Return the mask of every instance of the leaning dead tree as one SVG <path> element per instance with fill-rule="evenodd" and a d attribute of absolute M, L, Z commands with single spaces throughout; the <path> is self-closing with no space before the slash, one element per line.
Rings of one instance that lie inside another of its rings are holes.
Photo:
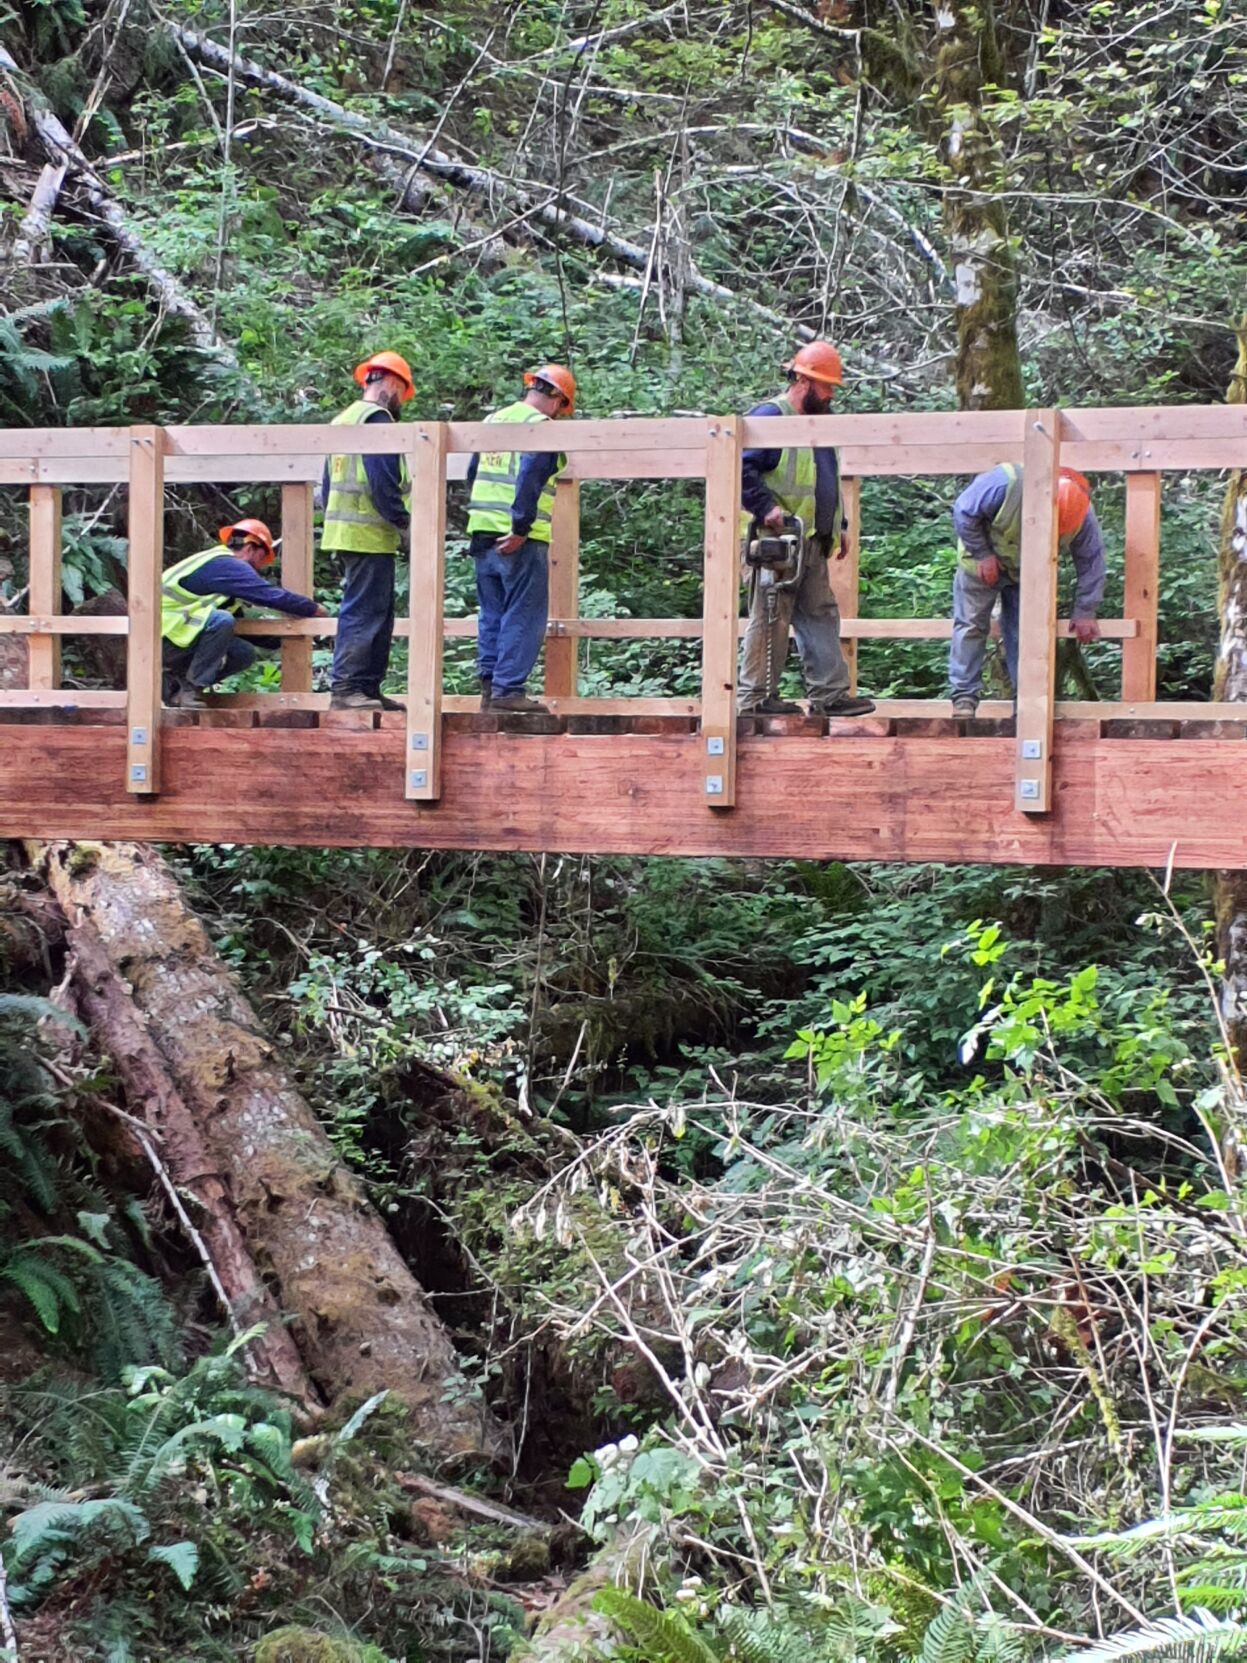
<path fill-rule="evenodd" d="M 1247 467 L 1231 472 L 1223 506 L 1219 551 L 1219 594 L 1220 636 L 1213 696 L 1214 700 L 1247 701 Z M 1222 985 L 1222 1014 L 1239 1074 L 1247 1076 L 1247 872 L 1224 871 L 1217 873 L 1214 886 L 1219 949 L 1225 967 Z M 1238 326 L 1238 357 L 1227 392 L 1227 403 L 1247 405 L 1247 314 Z"/>
<path fill-rule="evenodd" d="M 218 957 L 163 858 L 145 846 L 55 843 L 29 849 L 68 919 L 76 990 L 102 1046 L 111 1056 L 133 1106 L 156 1117 L 165 1159 L 176 1167 L 205 1212 L 217 1214 L 209 1241 L 252 1260 L 277 1307 L 293 1316 L 292 1334 L 307 1374 L 327 1397 L 361 1397 L 386 1388 L 408 1404 L 415 1435 L 441 1456 L 494 1451 L 499 1433 L 465 1382 L 450 1338 L 355 1179 L 343 1166 L 311 1109 L 294 1085 L 230 972 Z"/>
<path fill-rule="evenodd" d="M 77 180 L 117 250 L 144 276 L 166 312 L 184 322 L 193 345 L 242 375 L 235 352 L 218 336 L 207 316 L 154 254 L 110 192 L 103 185 L 91 165 L 60 120 L 32 92 L 28 94 L 31 121 L 55 174 L 55 191 L 49 177 L 43 201 L 33 202 L 19 241 L 34 247 L 40 228 L 52 212 L 66 170 Z M 21 71 L 7 50 L 0 44 L 0 68 L 20 77 Z"/>

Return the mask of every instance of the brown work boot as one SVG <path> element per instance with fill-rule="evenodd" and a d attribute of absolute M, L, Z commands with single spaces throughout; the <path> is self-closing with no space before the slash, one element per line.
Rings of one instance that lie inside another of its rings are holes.
<path fill-rule="evenodd" d="M 384 711 L 398 712 L 405 711 L 406 705 L 401 701 L 388 696 L 382 693 L 378 695 L 381 708 Z"/>
<path fill-rule="evenodd" d="M 210 708 L 207 702 L 202 695 L 202 690 L 188 684 L 183 684 L 174 693 L 168 702 L 172 708 L 203 711 Z"/>
<path fill-rule="evenodd" d="M 492 712 L 536 714 L 550 714 L 549 707 L 541 702 L 521 692 L 491 697 L 489 708 Z"/>
<path fill-rule="evenodd" d="M 975 718 L 979 701 L 974 695 L 962 694 L 952 697 L 952 712 L 954 717 L 961 718 Z"/>
<path fill-rule="evenodd" d="M 492 681 L 483 679 L 479 683 L 480 693 L 480 707 L 483 712 L 492 706 L 493 693 Z"/>
<path fill-rule="evenodd" d="M 382 710 L 382 704 L 380 699 L 358 691 L 332 693 L 329 708 L 333 710 Z"/>

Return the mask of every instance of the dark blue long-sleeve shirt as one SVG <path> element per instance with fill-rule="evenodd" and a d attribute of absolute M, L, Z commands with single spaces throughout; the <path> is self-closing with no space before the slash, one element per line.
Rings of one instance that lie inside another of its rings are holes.
<path fill-rule="evenodd" d="M 365 474 L 370 495 L 377 512 L 389 523 L 401 531 L 408 530 L 411 517 L 403 500 L 400 465 L 400 458 L 396 455 L 365 454 L 363 458 Z M 380 421 L 390 422 L 395 419 L 382 405 L 377 405 L 373 413 L 367 417 L 365 425 Z M 321 498 L 322 505 L 328 501 L 330 486 L 328 459 L 322 475 Z"/>
<path fill-rule="evenodd" d="M 997 553 L 991 538 L 992 522 L 1005 501 L 1010 478 L 1002 465 L 976 477 L 954 502 L 952 513 L 955 532 L 966 550 L 975 560 L 982 560 Z M 1103 596 L 1106 579 L 1106 561 L 1103 537 L 1093 508 L 1089 508 L 1083 523 L 1067 547 L 1076 572 L 1076 591 L 1072 610 L 1075 617 L 1094 617 Z"/>
<path fill-rule="evenodd" d="M 742 507 L 759 522 L 777 503 L 764 478 L 779 466 L 783 448 L 770 449 L 746 449 L 742 457 Z M 816 447 L 813 451 L 816 471 L 815 524 L 812 531 L 821 536 L 829 536 L 833 529 L 839 494 L 838 468 L 835 450 L 830 447 Z M 751 416 L 779 416 L 783 413 L 776 404 L 768 401 L 759 404 L 747 413 Z"/>
<path fill-rule="evenodd" d="M 317 604 L 313 599 L 271 584 L 245 561 L 227 554 L 222 554 L 206 562 L 189 575 L 179 579 L 180 585 L 195 595 L 221 594 L 238 603 L 267 608 L 296 616 L 314 616 Z"/>
<path fill-rule="evenodd" d="M 542 453 L 528 452 L 521 456 L 517 478 L 516 491 L 511 510 L 512 533 L 527 538 L 536 515 L 540 496 L 547 483 L 558 471 L 560 460 L 558 453 Z M 480 457 L 474 454 L 471 458 L 465 475 L 469 497 L 473 488 Z"/>

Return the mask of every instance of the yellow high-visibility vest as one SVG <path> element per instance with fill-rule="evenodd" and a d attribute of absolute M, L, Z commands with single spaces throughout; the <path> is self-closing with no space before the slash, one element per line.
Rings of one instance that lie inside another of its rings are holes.
<path fill-rule="evenodd" d="M 500 536 L 510 534 L 522 451 L 499 451 L 480 453 L 469 506 L 468 532 L 490 532 Z M 549 544 L 552 534 L 552 517 L 555 499 L 556 476 L 552 476 L 542 490 L 528 538 Z M 524 401 L 519 401 L 488 416 L 488 423 L 528 423 L 551 419 Z M 565 466 L 566 457 L 559 455 L 558 468 Z"/>

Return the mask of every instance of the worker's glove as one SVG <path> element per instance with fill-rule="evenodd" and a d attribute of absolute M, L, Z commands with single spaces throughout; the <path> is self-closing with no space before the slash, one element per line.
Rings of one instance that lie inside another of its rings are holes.
<path fill-rule="evenodd" d="M 1072 633 L 1081 644 L 1086 645 L 1100 637 L 1100 630 L 1096 617 L 1076 617 L 1071 620 Z"/>
<path fill-rule="evenodd" d="M 981 581 L 993 587 L 997 586 L 1000 580 L 1001 573 L 1000 562 L 994 554 L 989 556 L 977 562 L 977 572 Z"/>

